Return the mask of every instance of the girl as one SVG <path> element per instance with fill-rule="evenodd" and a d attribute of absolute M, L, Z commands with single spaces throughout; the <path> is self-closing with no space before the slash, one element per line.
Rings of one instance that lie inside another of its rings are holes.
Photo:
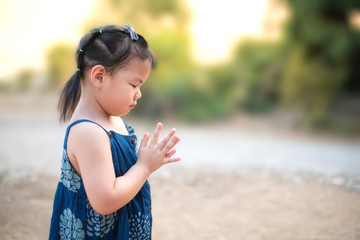
<path fill-rule="evenodd" d="M 111 25 L 92 30 L 81 39 L 76 55 L 77 70 L 64 87 L 59 102 L 60 117 L 64 121 L 70 119 L 70 124 L 67 129 L 64 144 L 60 180 L 55 194 L 49 239 L 151 239 L 151 230 L 152 222 L 150 188 L 146 178 L 164 164 L 179 161 L 179 157 L 174 157 L 175 151 L 174 146 L 179 142 L 180 138 L 175 136 L 175 128 L 160 142 L 159 137 L 163 125 L 158 123 L 152 140 L 149 133 L 145 133 L 140 145 L 137 156 L 136 149 L 137 139 L 132 128 L 125 123 L 119 116 L 123 116 L 136 106 L 138 100 L 141 96 L 140 88 L 146 81 L 151 71 L 156 65 L 156 60 L 145 39 L 134 31 L 130 25 L 120 26 Z"/>

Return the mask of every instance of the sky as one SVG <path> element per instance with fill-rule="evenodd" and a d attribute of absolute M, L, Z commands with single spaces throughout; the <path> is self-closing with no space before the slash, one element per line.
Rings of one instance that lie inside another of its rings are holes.
<path fill-rule="evenodd" d="M 45 67 L 44 54 L 47 47 L 57 41 L 65 41 L 73 43 L 77 43 L 81 36 L 80 31 L 86 18 L 91 12 L 94 0 L 0 0 L 0 27 L 1 31 L 0 44 L 0 78 L 8 77 L 16 71 L 28 67 L 41 70 Z M 210 63 L 222 61 L 228 57 L 232 46 L 241 36 L 250 35 L 257 35 L 261 33 L 262 15 L 268 0 L 239 1 L 229 0 L 188 0 L 194 14 L 191 29 L 193 36 L 193 51 L 195 59 L 201 62 Z"/>
<path fill-rule="evenodd" d="M 222 61 L 228 58 L 234 44 L 238 42 L 239 38 L 251 35 L 252 36 L 261 36 L 263 15 L 267 5 L 268 0 L 253 0 L 249 1 L 235 0 L 189 0 L 190 4 L 194 10 L 194 16 L 191 28 L 194 38 L 194 55 L 196 59 L 202 62 L 207 63 Z"/>
<path fill-rule="evenodd" d="M 0 27 L 1 31 L 0 44 L 0 78 L 11 75 L 14 71 L 27 67 L 31 67 L 37 69 L 42 69 L 44 66 L 44 52 L 49 45 L 57 41 L 68 41 L 77 42 L 80 37 L 80 30 L 85 18 L 91 10 L 93 0 L 32 0 L 0 0 Z"/>

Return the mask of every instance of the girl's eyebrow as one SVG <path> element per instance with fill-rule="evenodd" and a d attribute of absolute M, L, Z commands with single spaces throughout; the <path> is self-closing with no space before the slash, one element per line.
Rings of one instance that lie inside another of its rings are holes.
<path fill-rule="evenodd" d="M 143 80 L 137 77 L 135 77 L 134 80 L 139 81 L 141 83 L 143 83 Z"/>

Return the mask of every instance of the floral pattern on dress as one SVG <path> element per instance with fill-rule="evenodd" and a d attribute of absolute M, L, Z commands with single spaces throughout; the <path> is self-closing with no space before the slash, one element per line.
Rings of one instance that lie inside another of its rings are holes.
<path fill-rule="evenodd" d="M 63 240 L 80 240 L 85 239 L 85 233 L 83 229 L 83 225 L 80 219 L 76 218 L 69 208 L 68 208 L 64 210 L 63 214 L 60 215 L 60 239 Z"/>
<path fill-rule="evenodd" d="M 77 173 L 76 173 L 72 167 L 68 158 L 67 152 L 64 148 L 63 155 L 61 165 L 61 171 L 60 182 L 62 182 L 66 188 L 67 188 L 71 191 L 76 192 L 80 189 L 81 185 L 81 179 Z"/>
<path fill-rule="evenodd" d="M 130 216 L 129 220 L 130 230 L 129 234 L 130 236 L 129 240 L 146 240 L 151 239 L 151 223 L 148 215 L 146 214 L 142 214 L 141 212 L 137 212 L 139 213 Z"/>
<path fill-rule="evenodd" d="M 93 210 L 93 209 L 89 203 L 87 203 L 87 230 L 86 232 L 88 236 L 94 236 L 94 235 L 98 237 L 103 238 L 105 234 L 109 233 L 110 231 L 114 229 L 114 224 L 115 222 L 118 218 L 117 212 L 115 212 L 111 214 L 106 215 L 102 215 Z"/>

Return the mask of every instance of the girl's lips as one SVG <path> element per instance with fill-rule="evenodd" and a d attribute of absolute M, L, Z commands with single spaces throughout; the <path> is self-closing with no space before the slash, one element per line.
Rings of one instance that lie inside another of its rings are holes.
<path fill-rule="evenodd" d="M 137 104 L 134 104 L 130 105 L 130 108 L 134 108 L 136 105 Z"/>

